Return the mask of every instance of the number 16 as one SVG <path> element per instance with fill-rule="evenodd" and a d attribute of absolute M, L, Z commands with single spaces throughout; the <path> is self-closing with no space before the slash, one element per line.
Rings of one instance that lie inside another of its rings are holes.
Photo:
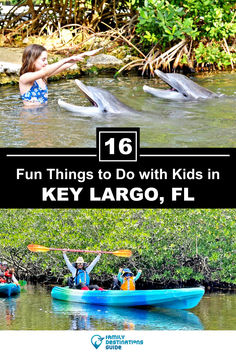
<path fill-rule="evenodd" d="M 131 144 L 132 140 L 128 138 L 122 138 L 119 142 L 118 148 L 120 153 L 123 155 L 129 155 L 132 151 L 132 146 Z M 105 142 L 105 146 L 109 146 L 109 153 L 110 155 L 114 155 L 115 153 L 115 138 L 110 138 L 109 140 Z"/>

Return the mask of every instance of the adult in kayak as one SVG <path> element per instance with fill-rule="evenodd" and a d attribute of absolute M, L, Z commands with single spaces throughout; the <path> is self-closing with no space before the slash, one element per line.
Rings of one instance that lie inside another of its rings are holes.
<path fill-rule="evenodd" d="M 119 271 L 117 278 L 121 283 L 121 285 L 120 289 L 123 290 L 135 290 L 135 283 L 139 278 L 141 274 L 142 271 L 140 269 L 135 277 L 134 278 L 134 274 L 130 271 L 129 267 L 124 269 L 120 268 Z"/>
<path fill-rule="evenodd" d="M 89 275 L 99 260 L 101 256 L 100 252 L 97 257 L 94 259 L 90 265 L 87 265 L 84 261 L 83 257 L 78 257 L 75 263 L 73 264 L 72 265 L 68 258 L 65 251 L 64 250 L 63 255 L 64 259 L 68 268 L 72 274 L 72 276 L 69 280 L 69 287 L 82 290 L 105 290 L 97 285 L 90 285 L 90 277 Z"/>
<path fill-rule="evenodd" d="M 4 262 L 0 261 L 0 283 L 5 283 L 6 281 L 4 274 L 5 272 L 3 267 L 3 263 Z"/>
<path fill-rule="evenodd" d="M 7 262 L 5 261 L 0 261 L 0 272 L 3 273 L 7 270 L 8 266 Z"/>

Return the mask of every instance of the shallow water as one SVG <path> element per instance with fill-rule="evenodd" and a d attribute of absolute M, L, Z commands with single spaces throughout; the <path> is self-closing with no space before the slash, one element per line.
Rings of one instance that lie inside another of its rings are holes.
<path fill-rule="evenodd" d="M 236 324 L 235 312 L 236 306 L 236 294 L 210 294 L 205 295 L 198 306 L 191 310 L 178 310 L 151 308 L 149 309 L 140 309 L 130 308 L 126 309 L 103 306 L 96 306 L 83 304 L 69 303 L 61 301 L 53 300 L 50 295 L 50 289 L 40 286 L 27 285 L 26 290 L 21 292 L 20 296 L 4 299 L 0 297 L 0 329 L 3 330 L 108 330 L 215 330 L 236 330 Z"/>
<path fill-rule="evenodd" d="M 73 80 L 49 83 L 49 106 L 39 110 L 23 110 L 17 86 L 0 86 L 0 147 L 95 147 L 96 127 L 141 127 L 141 147 L 236 147 L 236 73 L 221 73 L 209 75 L 195 76 L 194 80 L 199 84 L 217 93 L 227 95 L 221 98 L 190 102 L 177 102 L 156 98 L 144 92 L 142 88 L 144 84 L 154 87 L 167 88 L 167 86 L 157 78 L 153 79 L 144 79 L 140 77 L 121 77 L 117 80 L 111 77 L 83 77 L 82 80 L 85 84 L 107 89 L 123 102 L 141 112 L 139 116 L 129 115 L 104 115 L 97 117 L 83 117 L 66 111 L 59 107 L 56 101 L 60 98 L 71 103 L 88 107 L 88 101 L 79 91 Z"/>

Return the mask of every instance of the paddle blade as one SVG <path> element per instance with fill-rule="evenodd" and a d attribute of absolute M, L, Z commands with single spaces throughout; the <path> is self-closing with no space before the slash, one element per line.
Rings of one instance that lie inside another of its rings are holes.
<path fill-rule="evenodd" d="M 44 246 L 32 244 L 31 244 L 26 247 L 32 252 L 46 252 L 50 251 L 50 248 Z"/>
<path fill-rule="evenodd" d="M 120 257 L 131 257 L 132 253 L 130 250 L 120 250 L 112 252 L 113 255 Z"/>

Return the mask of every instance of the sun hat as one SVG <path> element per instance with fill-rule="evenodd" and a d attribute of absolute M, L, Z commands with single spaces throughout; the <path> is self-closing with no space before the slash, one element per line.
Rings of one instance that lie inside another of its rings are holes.
<path fill-rule="evenodd" d="M 84 261 L 83 257 L 78 257 L 75 263 L 78 263 L 76 264 L 81 263 L 81 264 L 85 262 Z"/>
<path fill-rule="evenodd" d="M 133 274 L 130 270 L 129 268 L 125 268 L 124 270 L 123 268 L 123 275 L 128 274 L 126 275 L 130 274 L 128 275 L 133 275 Z"/>

